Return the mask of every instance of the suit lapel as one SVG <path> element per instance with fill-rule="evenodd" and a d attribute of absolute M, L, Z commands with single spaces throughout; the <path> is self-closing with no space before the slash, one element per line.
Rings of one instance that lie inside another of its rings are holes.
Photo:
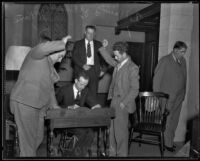
<path fill-rule="evenodd" d="M 117 78 L 116 78 L 118 82 L 121 77 L 121 74 L 125 72 L 126 73 L 127 72 L 127 68 L 128 68 L 130 62 L 130 58 L 128 58 L 128 61 L 119 69 L 117 73 L 119 74 L 117 74 Z"/>
<path fill-rule="evenodd" d="M 82 53 L 84 58 L 86 57 L 86 50 L 85 43 L 85 39 L 83 39 L 81 45 L 81 49 L 80 50 L 81 52 L 79 53 Z"/>

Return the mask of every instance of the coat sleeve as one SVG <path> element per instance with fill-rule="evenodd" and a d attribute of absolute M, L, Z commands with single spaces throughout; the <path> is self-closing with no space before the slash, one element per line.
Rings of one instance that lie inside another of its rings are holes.
<path fill-rule="evenodd" d="M 86 97 L 86 102 L 90 107 L 90 108 L 98 104 L 98 102 L 96 98 L 91 94 L 90 90 L 88 90 Z"/>
<path fill-rule="evenodd" d="M 80 66 L 78 67 L 83 68 L 83 65 L 85 65 L 81 62 L 80 57 L 79 48 L 79 44 L 76 42 L 74 45 L 74 47 L 72 53 L 72 61 L 73 61 L 75 65 Z"/>
<path fill-rule="evenodd" d="M 61 87 L 56 93 L 56 99 L 59 105 L 61 105 L 63 103 L 64 93 L 64 87 Z"/>
<path fill-rule="evenodd" d="M 139 68 L 135 66 L 135 67 L 130 68 L 129 72 L 128 72 L 130 85 L 129 86 L 129 90 L 124 98 L 122 102 L 127 108 L 132 108 L 135 98 L 138 96 L 139 90 Z"/>
<path fill-rule="evenodd" d="M 187 71 L 186 60 L 184 58 L 184 70 L 185 78 L 185 82 L 184 95 L 184 99 L 186 94 L 187 78 Z"/>
<path fill-rule="evenodd" d="M 110 65 L 114 67 L 117 65 L 117 62 L 113 59 L 108 51 L 103 47 L 101 47 L 100 49 L 99 47 L 99 52 L 105 61 Z"/>
<path fill-rule="evenodd" d="M 158 92 L 160 92 L 161 86 L 162 81 L 164 73 L 165 73 L 165 68 L 166 62 L 162 57 L 161 59 L 158 63 L 156 67 L 154 72 L 153 83 L 153 91 Z"/>
<path fill-rule="evenodd" d="M 31 57 L 34 59 L 42 59 L 46 56 L 47 56 L 51 53 L 59 51 L 61 51 L 65 50 L 65 43 L 62 41 L 46 41 L 48 42 L 41 43 L 36 46 L 30 51 L 31 53 Z"/>
<path fill-rule="evenodd" d="M 50 92 L 50 108 L 55 107 L 53 106 L 58 106 L 57 99 L 56 101 L 55 91 L 53 87 L 52 90 Z"/>

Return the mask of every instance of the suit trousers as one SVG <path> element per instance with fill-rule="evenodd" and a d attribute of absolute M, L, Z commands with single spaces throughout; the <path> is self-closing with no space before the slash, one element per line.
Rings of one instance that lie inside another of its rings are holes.
<path fill-rule="evenodd" d="M 114 104 L 112 99 L 111 108 L 115 108 L 115 117 L 112 121 L 111 119 L 110 135 L 109 139 L 110 141 L 109 154 L 111 156 L 115 156 L 124 157 L 128 156 L 128 137 L 129 133 L 128 128 L 128 121 L 129 114 L 127 110 L 125 109 L 121 109 L 119 106 L 119 100 L 114 100 L 115 103 Z"/>
<path fill-rule="evenodd" d="M 173 145 L 173 141 L 175 136 L 175 132 L 178 125 L 179 119 L 180 114 L 183 100 L 183 94 L 181 94 L 177 96 L 173 104 L 172 105 L 169 101 L 169 105 L 171 106 L 170 113 L 167 118 L 166 127 L 165 134 L 164 132 L 164 137 L 165 145 L 169 147 L 172 147 Z"/>
<path fill-rule="evenodd" d="M 12 100 L 11 101 L 10 103 L 11 111 L 14 115 L 15 120 L 18 130 L 19 143 L 20 151 L 20 157 L 35 157 L 37 149 L 43 140 L 44 134 L 44 111 L 39 109 L 36 109 L 31 107 Z"/>
<path fill-rule="evenodd" d="M 70 154 L 68 153 L 69 154 L 64 154 L 64 156 L 75 157 L 86 157 L 88 153 L 88 150 L 90 150 L 93 140 L 94 136 L 94 132 L 93 131 L 91 128 L 73 128 L 71 129 L 67 129 L 67 132 L 70 133 L 74 134 L 78 139 L 78 140 L 74 148 Z"/>
<path fill-rule="evenodd" d="M 87 76 L 88 74 L 90 81 L 89 79 L 88 87 L 91 93 L 91 95 L 92 95 L 96 98 L 97 98 L 98 86 L 99 77 L 98 77 L 94 67 L 93 65 L 87 72 L 86 70 Z"/>

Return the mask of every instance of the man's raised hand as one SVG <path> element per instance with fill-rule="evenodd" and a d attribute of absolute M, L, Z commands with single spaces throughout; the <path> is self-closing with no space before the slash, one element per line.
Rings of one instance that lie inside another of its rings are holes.
<path fill-rule="evenodd" d="M 66 44 L 69 38 L 70 40 L 72 38 L 71 35 L 67 35 L 67 36 L 62 38 L 62 41 Z"/>
<path fill-rule="evenodd" d="M 108 40 L 106 39 L 104 39 L 102 43 L 102 45 L 105 49 L 108 45 Z"/>

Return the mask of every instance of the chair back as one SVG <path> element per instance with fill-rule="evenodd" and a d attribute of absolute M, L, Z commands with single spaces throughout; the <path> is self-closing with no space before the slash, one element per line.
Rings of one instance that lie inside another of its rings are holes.
<path fill-rule="evenodd" d="M 163 124 L 163 115 L 166 109 L 167 102 L 169 97 L 169 95 L 164 93 L 158 92 L 140 92 L 139 95 L 139 105 L 137 108 L 137 114 L 139 123 L 152 124 Z"/>

